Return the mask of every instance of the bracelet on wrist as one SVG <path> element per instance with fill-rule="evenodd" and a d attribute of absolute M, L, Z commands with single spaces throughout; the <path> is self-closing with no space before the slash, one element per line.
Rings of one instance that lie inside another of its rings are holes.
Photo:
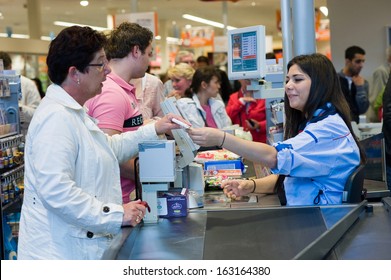
<path fill-rule="evenodd" d="M 254 179 L 250 179 L 253 183 L 253 191 L 252 189 L 251 193 L 254 193 L 256 188 L 256 183 Z"/>
<path fill-rule="evenodd" d="M 220 146 L 217 147 L 222 148 L 224 144 L 226 136 L 226 132 L 224 131 L 223 141 L 222 142 Z"/>

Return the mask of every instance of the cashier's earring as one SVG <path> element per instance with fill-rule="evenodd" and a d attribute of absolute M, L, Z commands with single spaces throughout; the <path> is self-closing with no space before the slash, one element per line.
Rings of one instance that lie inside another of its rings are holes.
<path fill-rule="evenodd" d="M 79 86 L 80 84 L 80 80 L 78 78 L 77 83 Z"/>

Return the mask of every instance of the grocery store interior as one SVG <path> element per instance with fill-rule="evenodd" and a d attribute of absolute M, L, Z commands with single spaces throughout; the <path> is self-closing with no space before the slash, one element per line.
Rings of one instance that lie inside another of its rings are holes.
<path fill-rule="evenodd" d="M 249 196 L 237 201 L 228 200 L 219 189 L 212 186 L 212 180 L 202 181 L 202 186 L 211 188 L 202 190 L 203 199 L 200 207 L 189 207 L 190 201 L 185 202 L 186 211 L 176 218 L 174 213 L 163 215 L 135 228 L 124 227 L 119 237 L 113 239 L 112 243 L 103 255 L 103 259 L 210 259 L 391 259 L 391 220 L 390 211 L 391 207 L 390 192 L 387 187 L 384 139 L 381 122 L 373 122 L 363 115 L 361 124 L 355 127 L 368 156 L 367 171 L 364 179 L 365 199 L 337 206 L 317 207 L 281 207 L 277 196 Z M 65 27 L 73 25 L 90 26 L 96 30 L 109 31 L 123 21 L 133 21 L 151 29 L 155 37 L 150 72 L 158 77 L 165 77 L 168 69 L 175 65 L 175 56 L 179 51 L 186 50 L 193 52 L 195 56 L 207 56 L 212 64 L 226 71 L 229 63 L 227 54 L 229 50 L 227 32 L 231 30 L 261 25 L 265 28 L 266 52 L 273 52 L 277 58 L 284 58 L 285 39 L 283 31 L 284 12 L 281 5 L 288 3 L 293 7 L 297 4 L 303 4 L 301 0 L 104 0 L 80 1 L 76 0 L 0 0 L 0 51 L 10 53 L 14 71 L 31 79 L 39 78 L 45 90 L 51 83 L 47 73 L 46 56 L 50 42 Z M 385 51 L 391 44 L 391 0 L 360 1 L 354 0 L 308 0 L 314 8 L 314 34 L 308 34 L 314 38 L 316 51 L 329 57 L 336 70 L 341 71 L 345 64 L 345 49 L 355 44 L 365 50 L 365 65 L 360 73 L 371 85 L 375 69 L 386 60 Z M 17 108 L 7 115 L 9 122 L 0 125 L 0 144 L 2 199 L 2 259 L 17 259 L 17 245 L 21 205 L 23 201 L 23 152 L 25 135 L 21 134 Z M 226 169 L 239 169 L 242 177 L 253 178 L 264 176 L 264 168 L 228 152 L 214 151 L 207 154 L 200 152 L 196 157 L 206 170 L 209 156 L 217 157 L 209 163 L 212 169 L 219 168 L 216 161 L 229 158 L 233 167 Z M 11 79 L 7 92 L 1 81 L 0 108 L 18 107 L 18 88 Z M 292 32 L 293 56 L 301 46 L 294 43 L 305 31 L 296 28 Z M 235 236 L 243 233 L 244 237 L 241 242 L 236 242 Z M 225 247 L 216 241 L 224 234 Z M 292 23 L 299 20 L 293 12 Z M 275 116 L 273 111 L 267 113 L 267 117 Z M 191 170 L 186 171 L 183 176 L 190 176 Z M 158 193 L 152 190 L 152 197 Z M 155 207 L 157 202 L 152 198 Z"/>

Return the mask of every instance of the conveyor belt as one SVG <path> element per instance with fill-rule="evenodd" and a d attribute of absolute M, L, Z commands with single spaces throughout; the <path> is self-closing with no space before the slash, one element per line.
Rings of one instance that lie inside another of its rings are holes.
<path fill-rule="evenodd" d="M 292 258 L 320 235 L 327 229 L 323 219 L 322 214 L 319 208 L 277 208 L 275 209 L 224 211 L 208 211 L 205 238 L 203 259 L 210 259 L 288 259 Z"/>
<path fill-rule="evenodd" d="M 124 228 L 121 234 L 114 239 L 110 248 L 105 253 L 102 259 L 120 259 L 124 260 L 149 259 L 173 260 L 214 259 L 218 260 L 231 259 L 359 259 L 391 259 L 391 197 L 383 198 L 383 203 L 368 204 L 366 200 L 357 205 L 324 206 L 316 207 L 296 207 L 247 208 L 243 209 L 232 208 L 191 211 L 187 217 L 168 219 L 162 219 L 156 224 L 141 224 L 135 228 Z"/>

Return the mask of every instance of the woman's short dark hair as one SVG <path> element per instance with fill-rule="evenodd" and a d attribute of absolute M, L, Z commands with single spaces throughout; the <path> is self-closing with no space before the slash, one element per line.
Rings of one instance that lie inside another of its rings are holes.
<path fill-rule="evenodd" d="M 68 73 L 68 70 L 71 66 L 75 66 L 80 72 L 84 72 L 89 63 L 94 59 L 95 54 L 105 46 L 106 40 L 105 35 L 89 27 L 72 26 L 62 30 L 50 44 L 48 55 L 46 60 L 48 68 L 48 75 L 52 82 L 59 85 L 63 83 Z"/>

